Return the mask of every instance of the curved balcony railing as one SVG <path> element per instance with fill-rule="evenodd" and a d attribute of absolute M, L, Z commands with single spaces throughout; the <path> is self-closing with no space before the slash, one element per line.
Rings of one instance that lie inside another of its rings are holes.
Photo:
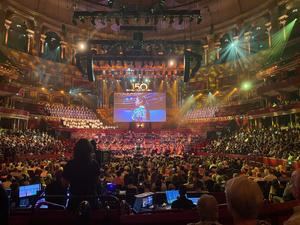
<path fill-rule="evenodd" d="M 28 111 L 24 111 L 24 110 L 8 108 L 0 107 L 0 115 L 6 117 L 10 118 L 27 119 L 29 118 L 29 113 Z"/>

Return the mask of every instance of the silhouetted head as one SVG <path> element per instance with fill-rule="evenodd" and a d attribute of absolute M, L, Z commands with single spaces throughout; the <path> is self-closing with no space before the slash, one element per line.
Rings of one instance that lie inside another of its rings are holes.
<path fill-rule="evenodd" d="M 187 191 L 185 186 L 183 185 L 179 187 L 179 195 L 181 196 L 185 196 Z"/>
<path fill-rule="evenodd" d="M 98 150 L 97 149 L 97 144 L 95 140 L 94 139 L 89 142 L 92 144 L 94 151 Z"/>
<path fill-rule="evenodd" d="M 91 160 L 91 154 L 93 151 L 93 147 L 89 140 L 85 139 L 81 139 L 76 143 L 74 151 L 74 160 L 79 161 L 87 161 Z"/>

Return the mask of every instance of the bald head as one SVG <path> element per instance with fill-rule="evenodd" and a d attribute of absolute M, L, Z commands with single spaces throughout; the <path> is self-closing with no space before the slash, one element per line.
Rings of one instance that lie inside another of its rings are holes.
<path fill-rule="evenodd" d="M 214 196 L 206 194 L 203 194 L 198 201 L 197 206 L 201 220 L 204 221 L 217 221 L 218 219 L 218 203 Z"/>
<path fill-rule="evenodd" d="M 292 186 L 292 192 L 294 196 L 297 200 L 300 200 L 300 167 L 299 169 L 295 170 L 292 174 L 291 180 Z"/>
<path fill-rule="evenodd" d="M 240 177 L 233 178 L 227 182 L 225 190 L 228 206 L 228 207 L 232 214 L 234 218 L 241 219 L 256 219 L 259 210 L 263 203 L 263 195 L 260 188 L 257 183 L 249 179 L 245 176 L 238 176 Z"/>

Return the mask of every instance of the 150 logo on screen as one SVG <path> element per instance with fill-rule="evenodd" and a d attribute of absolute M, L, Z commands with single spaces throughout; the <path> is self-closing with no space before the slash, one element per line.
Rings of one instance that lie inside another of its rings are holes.
<path fill-rule="evenodd" d="M 127 89 L 127 91 L 133 91 L 142 92 L 151 91 L 148 86 L 148 84 L 144 83 L 132 83 L 132 89 Z"/>

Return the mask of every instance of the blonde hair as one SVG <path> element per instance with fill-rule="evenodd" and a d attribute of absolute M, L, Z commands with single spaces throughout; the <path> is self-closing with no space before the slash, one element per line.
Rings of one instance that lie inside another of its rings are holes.
<path fill-rule="evenodd" d="M 217 221 L 218 219 L 218 203 L 214 196 L 206 194 L 203 194 L 198 201 L 197 206 L 200 217 L 202 221 Z"/>
<path fill-rule="evenodd" d="M 245 176 L 241 176 L 239 177 L 233 178 L 226 183 L 225 191 L 228 207 L 232 214 L 242 219 L 256 219 L 259 210 L 263 203 L 263 195 L 261 190 L 257 183 L 249 179 Z"/>

